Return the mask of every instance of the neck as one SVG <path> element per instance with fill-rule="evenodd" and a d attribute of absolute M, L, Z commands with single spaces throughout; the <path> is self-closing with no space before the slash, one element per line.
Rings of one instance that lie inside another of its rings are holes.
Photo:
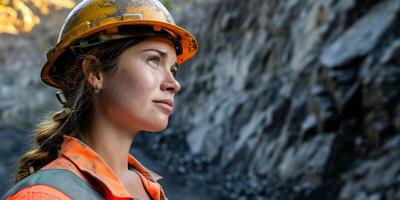
<path fill-rule="evenodd" d="M 129 151 L 134 138 L 138 131 L 134 132 L 122 129 L 121 127 L 117 127 L 110 123 L 111 122 L 100 115 L 93 114 L 94 116 L 86 132 L 86 138 L 85 138 L 87 145 L 93 149 L 111 168 L 119 177 L 123 176 L 128 170 L 128 161 Z"/>

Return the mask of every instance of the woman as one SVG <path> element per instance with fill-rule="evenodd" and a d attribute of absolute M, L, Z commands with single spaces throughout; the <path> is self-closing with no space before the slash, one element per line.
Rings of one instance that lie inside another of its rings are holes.
<path fill-rule="evenodd" d="M 174 77 L 179 64 L 191 58 L 197 51 L 196 39 L 187 31 L 174 24 L 172 17 L 158 0 L 84 0 L 74 8 L 66 20 L 61 31 L 58 44 L 47 53 L 47 61 L 41 72 L 42 81 L 61 90 L 57 97 L 64 107 L 53 115 L 51 119 L 40 124 L 36 132 L 37 148 L 22 156 L 17 170 L 16 185 L 7 192 L 3 199 L 136 199 L 144 200 L 151 199 L 166 199 L 163 189 L 157 182 L 160 177 L 140 164 L 133 156 L 129 155 L 129 150 L 136 134 L 142 131 L 157 132 L 166 128 L 169 116 L 172 112 L 174 104 L 174 96 L 181 87 Z"/>

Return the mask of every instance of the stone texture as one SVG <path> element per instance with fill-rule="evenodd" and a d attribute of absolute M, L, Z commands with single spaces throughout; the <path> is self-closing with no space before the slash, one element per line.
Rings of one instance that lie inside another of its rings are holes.
<path fill-rule="evenodd" d="M 319 135 L 302 144 L 295 145 L 289 148 L 283 156 L 280 164 L 278 168 L 279 176 L 283 179 L 293 178 L 297 178 L 303 176 L 309 177 L 314 176 L 317 180 L 320 179 L 322 174 L 324 173 L 326 164 L 330 157 L 331 151 L 333 147 L 335 136 L 333 133 L 328 135 Z M 308 162 L 303 162 L 306 160 Z"/>
<path fill-rule="evenodd" d="M 365 2 L 361 1 L 321 1 L 317 0 L 299 1 L 252 0 L 246 1 L 222 1 L 195 4 L 195 11 L 190 7 L 178 14 L 178 21 L 188 26 L 199 39 L 200 47 L 198 56 L 181 69 L 178 79 L 184 83 L 182 93 L 178 95 L 179 106 L 169 131 L 186 132 L 188 149 L 196 149 L 197 156 L 205 155 L 208 165 L 207 180 L 218 185 L 214 191 L 224 199 L 373 199 L 393 199 L 399 193 L 394 178 L 372 182 L 372 178 L 384 171 L 377 163 L 386 163 L 387 168 L 393 169 L 387 177 L 396 173 L 397 161 L 388 162 L 400 157 L 396 154 L 380 154 L 384 144 L 399 134 L 399 121 L 398 76 L 398 31 L 400 2 L 394 0 Z M 291 191 L 293 195 L 277 192 L 278 196 L 268 196 L 266 191 L 271 188 L 270 183 L 282 186 L 281 191 Z M 365 178 L 356 181 L 349 178 L 360 166 L 364 166 Z M 192 136 L 200 130 L 204 136 L 199 140 Z M 375 164 L 367 164 L 370 156 L 376 156 Z M 393 183 L 384 190 L 380 188 L 388 182 Z M 217 23 L 203 23 L 208 21 L 216 21 Z M 265 187 L 260 191 L 256 188 Z"/>
<path fill-rule="evenodd" d="M 400 168 L 400 163 L 397 162 L 400 157 L 399 151 L 400 143 L 400 137 L 396 136 L 390 141 L 383 145 L 380 152 L 365 160 L 355 163 L 355 168 L 346 173 L 343 177 L 346 183 L 340 192 L 339 199 L 361 199 L 361 195 L 366 199 L 399 199 L 400 197 L 398 192 L 394 194 L 393 189 L 398 188 Z"/>
<path fill-rule="evenodd" d="M 400 89 L 399 32 L 400 0 L 370 1 L 342 0 L 285 0 L 202 0 L 191 6 L 179 7 L 179 13 L 174 13 L 177 23 L 187 28 L 197 36 L 200 48 L 197 57 L 180 67 L 177 78 L 181 82 L 182 90 L 176 97 L 177 107 L 167 130 L 161 134 L 141 135 L 135 142 L 168 170 L 187 177 L 186 183 L 203 182 L 209 185 L 215 199 L 364 199 L 400 199 L 399 178 Z M 47 42 L 33 42 L 27 39 L 10 50 L 11 44 L 2 43 L 0 61 L 6 66 L 0 74 L 0 105 L 1 123 L 13 123 L 18 120 L 30 122 L 53 97 L 39 97 L 45 93 L 36 76 L 37 70 L 10 70 L 22 69 L 25 61 L 16 59 L 21 51 L 28 46 L 38 46 L 41 52 Z M 29 50 L 26 58 L 35 58 L 29 66 L 42 62 L 35 50 Z M 11 95 L 15 91 L 28 90 L 30 95 Z M 25 80 L 18 81 L 18 76 L 27 76 Z M 29 98 L 29 103 L 20 104 Z M 22 118 L 21 111 L 27 114 Z"/>
<path fill-rule="evenodd" d="M 21 130 L 10 127 L 6 127 L 0 126 L 0 160 L 1 158 L 0 167 L 0 176 L 2 177 L 0 181 L 0 194 L 4 194 L 7 188 L 12 185 L 15 171 L 17 165 L 17 161 L 19 157 L 24 153 L 24 151 L 28 150 L 30 139 L 31 138 L 27 137 L 25 132 Z"/>
<path fill-rule="evenodd" d="M 328 67 L 340 66 L 349 62 L 353 59 L 365 55 L 374 48 L 378 44 L 379 40 L 395 22 L 399 12 L 400 2 L 396 0 L 389 1 L 382 1 L 368 12 L 365 16 L 355 22 L 353 26 L 348 29 L 345 33 L 331 44 L 322 52 L 321 61 L 322 64 Z"/>

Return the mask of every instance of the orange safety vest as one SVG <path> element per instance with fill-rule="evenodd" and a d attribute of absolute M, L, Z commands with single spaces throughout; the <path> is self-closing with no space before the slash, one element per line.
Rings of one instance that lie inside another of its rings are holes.
<path fill-rule="evenodd" d="M 85 183 L 91 186 L 107 200 L 132 200 L 134 199 L 125 188 L 122 183 L 112 170 L 98 154 L 78 139 L 64 135 L 64 141 L 61 148 L 61 152 L 59 157 L 41 169 L 37 173 L 42 172 L 59 173 L 63 171 L 71 172 L 78 177 Z M 71 195 L 66 194 L 56 187 L 52 187 L 48 184 L 42 184 L 37 184 L 29 185 L 20 188 L 10 196 L 4 198 L 7 200 L 32 199 L 33 200 L 46 199 L 71 200 Z M 167 199 L 161 186 L 157 181 L 162 178 L 162 177 L 146 168 L 137 161 L 133 156 L 129 155 L 128 159 L 129 167 L 134 169 L 138 172 L 144 187 L 152 200 L 165 200 Z M 74 180 L 65 177 L 64 180 L 58 180 L 56 176 L 52 176 L 58 181 Z"/>

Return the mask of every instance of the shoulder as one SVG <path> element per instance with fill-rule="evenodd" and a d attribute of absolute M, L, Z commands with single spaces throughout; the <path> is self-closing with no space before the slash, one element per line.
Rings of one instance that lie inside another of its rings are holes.
<path fill-rule="evenodd" d="M 56 169 L 61 169 L 66 170 L 71 172 L 80 178 L 87 183 L 89 183 L 89 181 L 86 176 L 84 176 L 74 163 L 73 163 L 68 159 L 63 156 L 59 156 L 57 159 L 51 162 L 42 168 L 41 170 Z"/>
<path fill-rule="evenodd" d="M 45 170 L 41 170 L 25 178 L 12 187 L 4 196 L 3 199 L 9 200 L 20 199 L 44 199 L 64 200 L 67 199 L 102 199 L 100 194 L 99 194 L 92 188 L 81 179 L 72 172 L 62 169 L 49 169 Z"/>
<path fill-rule="evenodd" d="M 37 186 L 33 186 L 27 187 L 19 191 L 13 195 L 5 199 L 8 200 L 58 200 L 70 200 L 72 199 L 62 192 L 52 187 L 44 185 L 35 185 Z"/>

